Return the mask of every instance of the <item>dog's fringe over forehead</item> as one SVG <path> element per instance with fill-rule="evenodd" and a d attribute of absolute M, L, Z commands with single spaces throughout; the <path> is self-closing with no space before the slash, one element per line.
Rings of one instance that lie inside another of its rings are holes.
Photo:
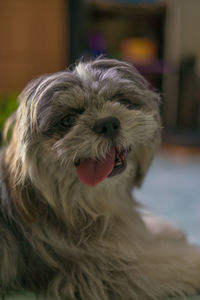
<path fill-rule="evenodd" d="M 99 87 L 103 89 L 103 85 L 107 85 L 111 84 L 114 89 L 123 89 L 123 83 L 125 89 L 130 88 L 141 95 L 148 90 L 150 96 L 153 96 L 148 100 L 155 101 L 159 101 L 159 97 L 158 94 L 149 89 L 149 84 L 140 74 L 135 68 L 127 63 L 113 60 L 99 59 L 87 63 L 81 62 L 71 71 L 58 72 L 54 74 L 49 74 L 42 76 L 37 79 L 32 81 L 22 93 L 18 100 L 26 99 L 27 105 L 34 101 L 38 102 L 39 104 L 38 110 L 42 110 L 51 103 L 52 96 L 57 92 L 67 91 L 72 88 L 78 86 L 82 89 L 86 89 L 96 87 L 98 82 Z"/>
<path fill-rule="evenodd" d="M 102 89 L 106 88 L 112 90 L 112 92 L 125 91 L 129 90 L 137 95 L 143 96 L 148 101 L 154 101 L 159 103 L 160 98 L 158 93 L 154 93 L 148 82 L 140 74 L 135 67 L 125 62 L 120 62 L 116 60 L 99 59 L 85 63 L 84 62 L 80 63 L 75 67 L 74 72 L 86 85 L 96 87 L 96 92 L 98 87 Z"/>
<path fill-rule="evenodd" d="M 82 78 L 90 81 L 98 78 L 100 80 L 112 78 L 114 79 L 116 78 L 114 77 L 129 80 L 127 79 L 133 80 L 132 83 L 134 83 L 134 82 L 141 88 L 147 87 L 148 85 L 147 81 L 143 78 L 135 68 L 135 67 L 127 63 L 114 60 L 100 59 L 102 60 L 95 60 L 88 63 L 79 63 L 75 69 L 75 70 L 79 75 Z"/>

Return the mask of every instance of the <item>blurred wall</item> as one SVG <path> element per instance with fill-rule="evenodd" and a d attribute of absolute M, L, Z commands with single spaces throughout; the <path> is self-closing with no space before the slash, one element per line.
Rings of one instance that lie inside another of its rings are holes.
<path fill-rule="evenodd" d="M 200 36 L 199 32 L 200 24 L 200 20 L 199 16 L 200 10 L 200 0 L 167 0 L 168 6 L 168 10 L 167 35 L 166 46 L 167 58 L 175 62 L 179 63 L 180 60 L 186 56 L 190 55 L 194 55 L 200 57 Z"/>
<path fill-rule="evenodd" d="M 43 73 L 53 72 L 64 68 L 67 64 L 67 44 L 68 40 L 67 33 L 67 0 L 0 0 L 0 93 L 9 93 L 18 91 L 22 89 L 30 79 Z"/>
<path fill-rule="evenodd" d="M 194 54 L 200 57 L 200 5 L 200 1 L 198 0 L 181 0 L 180 6 L 181 12 L 181 36 L 181 56 L 192 55 Z"/>
<path fill-rule="evenodd" d="M 165 41 L 165 60 L 171 64 L 173 71 L 171 74 L 164 76 L 164 90 L 165 100 L 163 103 L 163 116 L 164 124 L 171 128 L 175 128 L 178 121 L 178 116 L 180 109 L 179 105 L 180 93 L 180 77 L 179 70 L 181 62 L 189 57 L 193 57 L 197 63 L 195 65 L 197 73 L 196 75 L 200 75 L 200 33 L 199 35 L 200 21 L 199 15 L 200 9 L 200 0 L 166 0 L 167 5 Z M 196 112 L 195 119 L 198 119 L 198 110 L 199 104 L 196 103 L 193 107 Z M 197 102 L 197 99 L 192 99 L 193 95 L 192 95 L 186 100 L 189 105 L 193 101 Z M 188 110 L 184 105 L 183 109 L 186 111 Z M 199 92 L 193 90 L 193 94 Z"/>

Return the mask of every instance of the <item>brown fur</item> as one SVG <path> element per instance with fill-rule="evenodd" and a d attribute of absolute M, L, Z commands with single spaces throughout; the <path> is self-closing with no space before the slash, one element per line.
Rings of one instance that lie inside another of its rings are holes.
<path fill-rule="evenodd" d="M 104 300 L 136 300 L 159 299 L 166 296 L 195 294 L 200 289 L 200 250 L 189 245 L 179 231 L 167 226 L 158 233 L 147 225 L 138 212 L 138 205 L 131 195 L 132 189 L 141 184 L 157 148 L 160 140 L 159 96 L 149 88 L 147 83 L 133 67 L 125 63 L 114 60 L 101 59 L 85 63 L 80 63 L 72 70 L 43 76 L 30 83 L 19 97 L 19 108 L 7 123 L 6 132 L 13 125 L 11 140 L 1 154 L 0 191 L 0 287 L 5 291 L 10 288 L 27 289 L 44 294 L 45 299 L 59 299 Z M 79 181 L 74 163 L 79 159 L 104 159 L 113 142 L 118 151 L 132 147 L 128 157 L 128 165 L 124 172 L 113 177 L 109 177 L 94 187 L 87 187 Z M 120 129 L 118 135 L 113 140 L 97 134 L 92 130 L 96 121 L 111 116 L 120 120 Z M 65 132 L 58 130 L 57 121 L 74 109 L 78 111 L 75 124 Z M 122 103 L 124 99 L 134 104 L 131 109 Z"/>

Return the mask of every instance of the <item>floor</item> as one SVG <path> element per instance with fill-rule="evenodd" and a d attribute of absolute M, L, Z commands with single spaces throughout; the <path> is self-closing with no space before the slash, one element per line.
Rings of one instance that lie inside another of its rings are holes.
<path fill-rule="evenodd" d="M 174 224 L 184 229 L 188 236 L 190 242 L 200 244 L 200 166 L 200 153 L 197 151 L 189 151 L 182 149 L 165 149 L 161 150 L 156 157 L 146 177 L 143 185 L 141 189 L 135 191 L 136 198 L 144 204 L 145 208 L 155 214 L 160 216 Z"/>

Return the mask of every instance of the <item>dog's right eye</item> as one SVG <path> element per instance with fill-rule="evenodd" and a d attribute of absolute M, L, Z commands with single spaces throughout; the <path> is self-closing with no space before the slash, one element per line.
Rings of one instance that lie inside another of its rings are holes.
<path fill-rule="evenodd" d="M 73 109 L 64 115 L 64 114 L 59 116 L 51 122 L 49 127 L 47 130 L 43 131 L 46 135 L 50 136 L 55 133 L 63 135 L 64 134 L 70 130 L 75 124 L 80 115 L 84 113 L 84 109 L 83 108 L 79 108 L 77 109 Z"/>
<path fill-rule="evenodd" d="M 70 115 L 68 115 L 62 118 L 59 123 L 59 126 L 63 128 L 64 130 L 65 128 L 68 129 L 73 126 L 74 122 L 75 124 L 76 116 L 72 114 Z"/>

